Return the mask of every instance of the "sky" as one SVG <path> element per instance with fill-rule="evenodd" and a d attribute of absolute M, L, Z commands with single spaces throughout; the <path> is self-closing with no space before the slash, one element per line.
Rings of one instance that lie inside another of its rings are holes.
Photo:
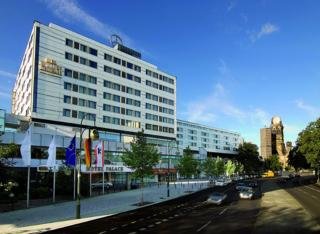
<path fill-rule="evenodd" d="M 146 0 L 133 1 L 113 0 L 104 1 L 94 0 L 31 0 L 27 1 L 9 0 L 0 2 L 0 108 L 11 112 L 11 92 L 32 27 L 33 21 L 37 20 L 44 24 L 54 23 L 100 42 L 108 44 L 110 36 L 115 33 L 121 37 L 125 45 L 141 52 L 144 60 L 156 65 L 159 69 L 177 77 L 177 118 L 215 127 L 239 132 L 246 141 L 260 145 L 260 128 L 270 125 L 272 116 L 280 116 L 284 125 L 285 141 L 295 142 L 299 132 L 305 128 L 309 122 L 316 120 L 320 115 L 320 32 L 319 28 L 320 16 L 320 1 L 262 0 L 189 1 L 173 0 L 154 1 Z"/>

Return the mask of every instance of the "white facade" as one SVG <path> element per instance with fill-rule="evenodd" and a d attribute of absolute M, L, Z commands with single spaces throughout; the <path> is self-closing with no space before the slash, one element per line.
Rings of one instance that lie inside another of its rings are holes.
<path fill-rule="evenodd" d="M 178 147 L 184 149 L 189 146 L 191 150 L 195 151 L 199 151 L 199 155 L 203 151 L 214 153 L 229 154 L 237 154 L 237 150 L 238 146 L 243 142 L 242 138 L 240 134 L 235 132 L 216 128 L 214 128 L 199 124 L 181 120 L 177 120 L 177 139 Z"/>
<path fill-rule="evenodd" d="M 12 114 L 31 117 L 32 121 L 56 124 L 61 124 L 79 127 L 82 117 L 85 116 L 83 126 L 95 126 L 99 129 L 114 132 L 118 132 L 130 135 L 143 129 L 148 136 L 172 140 L 176 138 L 176 78 L 161 71 L 155 66 L 120 50 L 118 44 L 113 48 L 53 24 L 45 25 L 35 22 L 15 84 L 12 97 Z"/>

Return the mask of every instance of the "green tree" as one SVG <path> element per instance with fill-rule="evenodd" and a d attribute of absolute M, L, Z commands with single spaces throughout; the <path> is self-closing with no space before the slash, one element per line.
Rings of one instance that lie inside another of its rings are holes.
<path fill-rule="evenodd" d="M 237 160 L 244 166 L 244 171 L 247 173 L 251 173 L 255 172 L 260 171 L 262 164 L 262 163 L 259 159 L 259 157 L 258 146 L 252 143 L 248 142 L 244 142 L 244 143 L 239 145 L 238 152 Z"/>
<path fill-rule="evenodd" d="M 202 167 L 204 172 L 208 177 L 212 177 L 216 176 L 217 172 L 216 174 L 217 169 L 216 171 L 216 166 L 215 159 L 211 158 L 213 157 L 208 157 L 203 163 Z"/>
<path fill-rule="evenodd" d="M 236 165 L 235 164 L 232 160 L 228 160 L 226 164 L 225 165 L 225 172 L 227 176 L 230 176 L 234 174 L 236 169 Z"/>
<path fill-rule="evenodd" d="M 244 171 L 244 167 L 243 164 L 242 164 L 238 162 L 234 165 L 236 165 L 235 172 L 236 173 L 240 174 Z"/>
<path fill-rule="evenodd" d="M 191 150 L 188 146 L 184 151 L 183 154 L 178 163 L 177 168 L 180 174 L 188 179 L 188 183 L 189 181 L 189 179 L 193 176 L 191 175 L 196 175 L 198 170 L 199 165 L 198 161 L 194 158 Z"/>
<path fill-rule="evenodd" d="M 217 175 L 220 176 L 224 174 L 225 172 L 225 164 L 223 159 L 218 156 L 215 161 L 217 170 Z"/>
<path fill-rule="evenodd" d="M 133 177 L 140 179 L 142 187 L 144 183 L 144 178 L 153 174 L 152 168 L 159 162 L 160 156 L 156 148 L 152 145 L 147 143 L 143 130 L 140 132 L 138 132 L 134 140 L 130 143 L 131 149 L 126 149 L 121 158 L 124 163 L 129 167 L 134 170 Z M 141 202 L 143 205 L 143 191 L 141 188 Z"/>
<path fill-rule="evenodd" d="M 300 152 L 306 157 L 307 161 L 311 166 L 311 167 L 316 169 L 316 173 L 318 177 L 318 182 L 319 180 L 320 158 L 320 118 L 315 121 L 310 123 L 309 123 L 307 127 L 299 133 L 297 143 L 298 147 L 298 151 Z"/>
<path fill-rule="evenodd" d="M 282 169 L 282 166 L 279 160 L 279 159 L 278 155 L 272 155 L 272 156 L 266 159 L 264 163 L 265 169 L 268 170 L 274 171 L 278 171 Z"/>
<path fill-rule="evenodd" d="M 292 148 L 289 154 L 288 159 L 288 164 L 293 167 L 294 167 L 297 172 L 299 169 L 303 169 L 310 168 L 310 164 L 308 163 L 306 158 L 298 149 L 298 145 L 296 145 L 296 146 Z"/>

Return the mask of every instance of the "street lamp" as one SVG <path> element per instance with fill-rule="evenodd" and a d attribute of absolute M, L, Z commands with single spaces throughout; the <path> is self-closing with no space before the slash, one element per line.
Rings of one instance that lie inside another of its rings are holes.
<path fill-rule="evenodd" d="M 82 148 L 81 150 L 82 141 L 82 137 L 83 133 L 87 128 L 82 129 L 82 124 L 84 119 L 89 113 L 85 113 L 82 117 L 80 125 L 80 140 L 79 149 L 80 151 L 77 156 L 77 193 L 76 212 L 76 218 L 79 219 L 80 219 L 80 210 L 81 206 L 80 205 L 80 186 L 81 168 L 81 154 Z M 95 129 L 91 130 L 93 131 L 91 133 L 89 128 L 89 138 L 95 140 L 96 140 L 99 138 L 99 134 L 97 130 Z M 95 118 L 94 120 L 94 127 L 95 125 Z"/>
<path fill-rule="evenodd" d="M 167 167 L 168 165 L 167 170 L 167 197 L 170 197 L 170 188 L 169 181 L 170 175 L 169 177 L 170 173 L 170 156 L 169 156 L 171 151 L 168 150 L 172 148 L 169 147 L 170 142 L 171 143 L 176 141 L 174 140 L 169 142 L 167 142 L 167 155 L 168 153 L 167 158 L 168 160 Z"/>

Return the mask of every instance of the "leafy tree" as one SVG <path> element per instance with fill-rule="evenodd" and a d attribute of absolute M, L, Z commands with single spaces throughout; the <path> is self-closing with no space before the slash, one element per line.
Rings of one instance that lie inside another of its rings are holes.
<path fill-rule="evenodd" d="M 260 170 L 262 164 L 259 158 L 258 146 L 252 143 L 248 142 L 244 142 L 242 145 L 241 143 L 238 149 L 238 153 L 237 160 L 244 166 L 244 170 L 246 173 L 250 173 L 255 172 Z"/>
<path fill-rule="evenodd" d="M 177 166 L 177 168 L 179 172 L 182 176 L 184 176 L 189 180 L 192 176 L 193 175 L 197 174 L 198 169 L 199 165 L 198 161 L 194 158 L 191 149 L 188 147 L 184 150 L 183 155 L 182 157 L 181 157 Z"/>
<path fill-rule="evenodd" d="M 288 164 L 293 167 L 294 167 L 297 172 L 300 169 L 306 168 L 310 168 L 310 164 L 307 161 L 306 157 L 298 150 L 298 146 L 296 144 L 296 146 L 292 148 L 289 154 L 288 159 Z"/>
<path fill-rule="evenodd" d="M 144 178 L 153 174 L 152 168 L 159 162 L 160 156 L 156 148 L 152 145 L 147 143 L 143 130 L 140 132 L 138 132 L 134 140 L 130 144 L 132 149 L 125 149 L 125 151 L 121 158 L 126 165 L 134 170 L 133 177 L 137 178 L 141 180 L 142 188 L 144 182 Z M 143 192 L 142 190 L 141 202 L 143 205 Z"/>
<path fill-rule="evenodd" d="M 234 174 L 236 169 L 236 167 L 235 163 L 230 160 L 229 159 L 225 165 L 225 172 L 227 176 L 230 176 Z"/>
<path fill-rule="evenodd" d="M 223 159 L 218 156 L 216 159 L 216 164 L 217 172 L 218 176 L 223 175 L 225 172 L 225 164 L 223 160 Z"/>
<path fill-rule="evenodd" d="M 281 170 L 282 168 L 282 166 L 279 160 L 279 159 L 278 155 L 272 155 L 272 156 L 266 159 L 264 165 L 266 170 L 277 171 Z"/>
<path fill-rule="evenodd" d="M 306 157 L 308 163 L 310 163 L 311 167 L 315 168 L 316 169 L 316 173 L 318 177 L 318 182 L 319 180 L 320 158 L 320 118 L 315 121 L 308 124 L 308 125 L 304 130 L 299 133 L 297 143 L 299 152 Z"/>
<path fill-rule="evenodd" d="M 203 163 L 203 170 L 205 174 L 209 177 L 212 177 L 217 175 L 216 165 L 215 161 L 216 162 L 212 157 L 208 157 Z"/>
<path fill-rule="evenodd" d="M 235 172 L 236 173 L 237 173 L 241 174 L 244 170 L 244 168 L 243 164 L 242 164 L 238 162 L 234 165 L 236 165 Z"/>

